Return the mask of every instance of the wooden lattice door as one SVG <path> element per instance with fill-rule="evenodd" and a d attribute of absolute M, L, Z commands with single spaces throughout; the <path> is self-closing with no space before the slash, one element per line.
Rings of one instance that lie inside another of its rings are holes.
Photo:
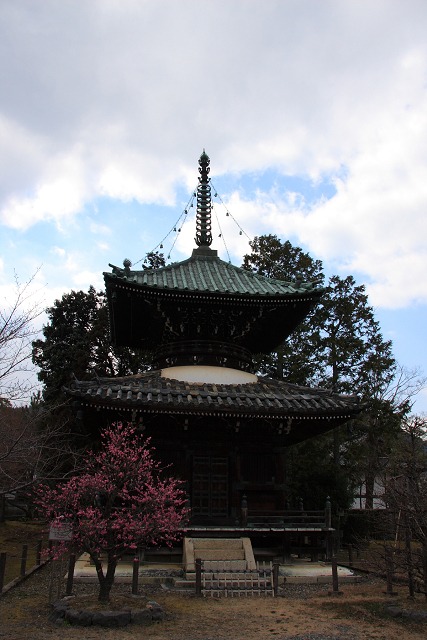
<path fill-rule="evenodd" d="M 228 459 L 224 457 L 200 456 L 194 456 L 193 461 L 192 506 L 193 515 L 210 517 L 214 518 L 219 517 L 223 517 L 228 515 Z"/>

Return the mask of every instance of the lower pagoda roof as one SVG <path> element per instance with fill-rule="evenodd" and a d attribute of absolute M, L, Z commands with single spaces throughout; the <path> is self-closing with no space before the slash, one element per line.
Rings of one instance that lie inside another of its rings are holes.
<path fill-rule="evenodd" d="M 163 377 L 160 369 L 132 376 L 113 378 L 99 378 L 89 381 L 74 380 L 66 390 L 67 395 L 77 401 L 80 406 L 96 409 L 123 410 L 139 414 L 159 414 L 179 416 L 211 416 L 216 418 L 239 419 L 243 422 L 254 419 L 280 422 L 284 434 L 289 436 L 289 444 L 332 429 L 349 420 L 362 410 L 357 397 L 338 394 L 326 389 L 297 386 L 282 380 L 259 377 L 256 382 L 238 384 L 206 383 L 194 383 Z M 318 429 L 314 424 L 305 437 L 300 437 L 295 433 L 291 433 L 291 423 L 294 427 L 311 421 L 320 421 Z"/>

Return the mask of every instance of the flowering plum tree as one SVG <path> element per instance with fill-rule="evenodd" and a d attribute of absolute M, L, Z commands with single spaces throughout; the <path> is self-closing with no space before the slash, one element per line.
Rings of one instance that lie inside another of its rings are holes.
<path fill-rule="evenodd" d="M 85 472 L 70 479 L 65 483 L 53 489 L 46 486 L 39 487 L 36 500 L 39 510 L 54 527 L 64 523 L 72 525 L 72 539 L 69 544 L 80 551 L 87 552 L 95 565 L 99 582 L 99 601 L 108 601 L 118 561 L 126 551 L 135 550 L 140 546 L 153 546 L 161 542 L 169 545 L 180 538 L 180 527 L 189 515 L 180 481 L 163 475 L 160 463 L 153 459 L 153 449 L 149 447 L 149 441 L 143 441 L 132 425 L 117 423 L 101 432 L 102 444 L 99 453 L 89 453 Z"/>

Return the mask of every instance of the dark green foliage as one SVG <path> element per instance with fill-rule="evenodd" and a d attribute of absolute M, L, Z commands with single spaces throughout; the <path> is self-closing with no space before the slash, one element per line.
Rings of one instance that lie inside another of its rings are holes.
<path fill-rule="evenodd" d="M 92 285 L 88 291 L 73 291 L 66 293 L 47 310 L 48 322 L 43 329 L 43 339 L 35 340 L 32 344 L 32 360 L 39 368 L 38 378 L 43 384 L 43 401 L 51 412 L 51 418 L 61 423 L 73 447 L 87 446 L 87 436 L 92 437 L 91 426 L 82 424 L 76 417 L 74 409 L 67 401 L 63 389 L 70 385 L 73 376 L 80 380 L 86 380 L 98 377 L 108 377 L 132 375 L 150 368 L 151 358 L 149 352 L 132 350 L 126 347 L 118 347 L 111 344 L 109 328 L 108 307 L 105 292 L 97 292 Z M 157 268 L 166 265 L 163 254 L 156 252 L 150 252 L 144 262 L 144 268 Z"/>
<path fill-rule="evenodd" d="M 164 254 L 157 251 L 152 251 L 147 253 L 146 257 L 143 263 L 145 269 L 157 269 L 165 266 L 166 265 Z"/>
<path fill-rule="evenodd" d="M 391 342 L 384 339 L 363 285 L 357 285 L 352 275 L 345 278 L 333 275 L 326 284 L 322 301 L 277 352 L 257 359 L 258 371 L 262 374 L 283 378 L 294 384 L 326 387 L 336 392 L 359 395 L 366 409 L 359 418 L 323 437 L 295 446 L 290 453 L 291 464 L 290 487 L 292 496 L 316 501 L 321 505 L 327 495 L 331 495 L 336 506 L 346 508 L 350 506 L 353 488 L 362 477 L 366 479 L 368 497 L 367 504 L 372 506 L 374 479 L 379 467 L 379 460 L 384 450 L 392 447 L 401 419 L 408 407 L 397 394 L 390 393 L 397 371 Z M 287 241 L 282 243 L 275 235 L 257 237 L 251 244 L 252 253 L 244 257 L 243 267 L 263 275 L 289 281 L 299 277 L 304 281 L 324 282 L 323 264 Z"/>
<path fill-rule="evenodd" d="M 347 514 L 345 520 L 343 528 L 343 539 L 344 543 L 353 544 L 357 546 L 362 545 L 365 541 L 383 539 L 386 531 L 386 539 L 392 539 L 393 535 L 389 526 L 392 515 L 388 510 L 383 509 L 371 510 L 354 510 Z"/>
<path fill-rule="evenodd" d="M 390 341 L 384 341 L 363 285 L 357 285 L 353 277 L 349 276 L 343 279 L 338 276 L 332 276 L 325 287 L 322 302 L 295 331 L 277 353 L 260 360 L 260 373 L 282 377 L 296 384 L 316 384 L 346 393 L 357 393 L 365 397 L 371 397 L 373 388 L 378 393 L 393 380 L 396 367 Z M 251 243 L 252 253 L 244 257 L 243 268 L 253 271 L 265 276 L 290 281 L 300 278 L 304 281 L 324 283 L 323 262 L 314 259 L 299 247 L 294 247 L 289 241 L 281 242 L 274 234 L 255 238 Z"/>
<path fill-rule="evenodd" d="M 96 375 L 101 376 L 128 375 L 140 371 L 145 365 L 142 353 L 137 353 L 125 348 L 116 348 L 111 345 L 109 337 L 108 316 L 105 294 L 90 287 L 88 292 L 72 291 L 56 301 L 52 307 L 47 310 L 49 322 L 43 329 L 44 340 L 39 339 L 33 342 L 33 361 L 40 369 L 38 377 L 44 384 L 43 398 L 49 402 L 57 402 L 62 395 L 62 390 L 70 381 L 72 374 L 79 379 L 91 379 Z"/>
<path fill-rule="evenodd" d="M 314 260 L 299 247 L 295 247 L 288 241 L 283 243 L 274 235 L 256 237 L 250 244 L 253 253 L 244 256 L 243 268 L 267 277 L 294 282 L 298 280 L 322 283 L 324 279 L 322 264 L 320 260 Z M 288 339 L 274 354 L 259 354 L 255 360 L 257 369 L 261 374 L 273 377 L 282 377 L 296 384 L 306 385 L 315 378 L 317 369 L 317 348 L 320 336 L 318 332 L 314 331 L 311 321 L 312 313 L 296 328 Z"/>
<path fill-rule="evenodd" d="M 349 508 L 353 498 L 353 487 L 349 479 L 348 469 L 345 460 L 340 466 L 334 463 L 331 447 L 331 436 L 327 434 L 309 440 L 289 448 L 287 458 L 287 484 L 291 500 L 295 505 L 297 498 L 302 497 L 305 509 L 322 509 L 328 496 L 334 506 L 334 515 L 337 508 Z"/>
<path fill-rule="evenodd" d="M 352 423 L 333 432 L 332 436 L 333 456 L 336 464 L 342 464 L 343 459 L 347 462 L 349 475 L 354 479 L 363 477 L 366 485 L 366 506 L 372 509 L 373 503 L 374 482 L 379 469 L 382 450 L 393 445 L 399 425 L 402 413 L 399 402 L 388 397 L 390 386 L 395 378 L 397 367 L 392 351 L 392 342 L 384 339 L 363 285 L 357 285 L 353 277 L 349 276 L 343 279 L 332 275 L 326 289 L 323 305 L 316 310 L 312 319 L 320 331 L 320 339 L 318 353 L 319 365 L 317 383 L 339 392 L 359 395 L 366 409 Z"/>
<path fill-rule="evenodd" d="M 394 376 L 396 366 L 392 351 L 391 341 L 384 341 L 372 307 L 368 303 L 364 285 L 357 285 L 353 277 L 349 276 L 343 279 L 338 276 L 332 276 L 328 282 L 322 304 L 315 311 L 312 318 L 312 324 L 318 329 L 320 336 L 318 348 L 319 358 L 318 383 L 322 386 L 327 386 L 336 391 L 348 393 L 357 393 L 364 397 L 371 397 L 373 392 L 378 392 L 390 383 Z"/>
<path fill-rule="evenodd" d="M 296 280 L 298 276 L 304 281 L 314 281 L 323 282 L 324 278 L 322 261 L 318 260 L 314 260 L 308 253 L 304 253 L 302 249 L 294 246 L 288 241 L 283 242 L 274 235 L 266 235 L 264 236 L 256 237 L 250 243 L 252 253 L 244 256 L 242 267 L 245 269 L 267 277 L 292 282 Z"/>

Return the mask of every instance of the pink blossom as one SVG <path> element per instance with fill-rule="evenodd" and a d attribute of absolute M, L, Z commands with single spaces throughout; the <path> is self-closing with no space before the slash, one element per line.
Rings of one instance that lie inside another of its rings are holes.
<path fill-rule="evenodd" d="M 160 463 L 153 458 L 154 449 L 149 447 L 149 439 L 144 441 L 136 433 L 134 427 L 117 423 L 101 432 L 102 448 L 99 453 L 88 452 L 85 473 L 74 477 L 54 489 L 44 486 L 39 487 L 36 500 L 39 510 L 51 524 L 66 521 L 72 524 L 73 534 L 70 545 L 76 550 L 87 552 L 95 564 L 100 584 L 100 599 L 107 599 L 111 588 L 118 559 L 127 551 L 161 543 L 170 545 L 180 539 L 182 524 L 188 517 L 184 491 L 179 481 L 163 475 Z M 101 553 L 106 560 L 106 573 L 100 558 Z"/>

